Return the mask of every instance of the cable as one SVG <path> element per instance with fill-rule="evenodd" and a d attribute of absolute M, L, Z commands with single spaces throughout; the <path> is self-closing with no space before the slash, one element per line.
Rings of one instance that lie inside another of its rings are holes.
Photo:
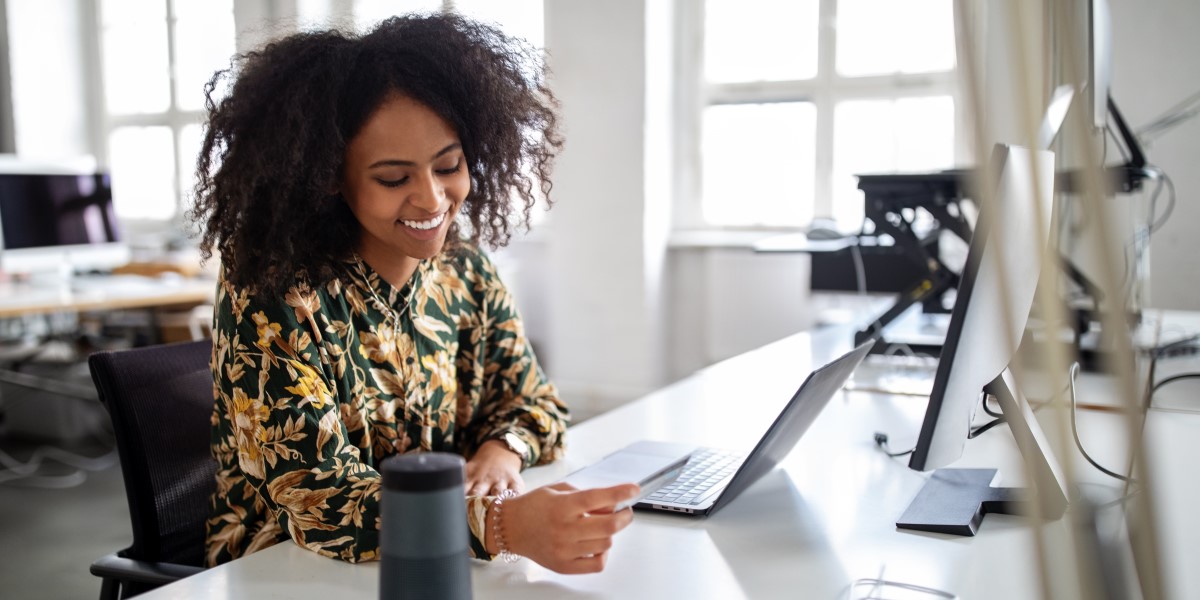
<path fill-rule="evenodd" d="M 1166 222 L 1173 212 L 1177 202 L 1176 191 L 1173 181 L 1166 173 L 1158 169 L 1156 169 L 1161 181 L 1165 183 L 1169 192 L 1168 201 L 1168 205 L 1163 214 L 1158 220 L 1153 222 L 1148 233 L 1152 234 L 1160 229 Z M 1153 204 L 1152 206 L 1151 216 L 1153 217 Z"/>
<path fill-rule="evenodd" d="M 1003 416 L 1001 412 L 991 409 L 988 403 L 988 401 L 991 396 L 988 394 L 983 394 L 982 405 L 984 412 L 991 416 L 996 418 L 1000 418 Z"/>
<path fill-rule="evenodd" d="M 1172 376 L 1165 379 L 1154 384 L 1151 390 L 1151 395 L 1162 387 L 1170 383 L 1177 381 L 1191 379 L 1200 379 L 1200 373 L 1186 373 Z"/>
<path fill-rule="evenodd" d="M 1006 422 L 1006 420 L 1002 415 L 970 431 L 968 435 L 968 439 L 973 439 L 995 427 Z"/>
<path fill-rule="evenodd" d="M 1159 359 L 1170 354 L 1180 348 L 1183 348 L 1200 340 L 1200 334 L 1194 334 L 1158 346 L 1152 350 L 1144 394 L 1142 410 L 1147 411 L 1152 407 L 1153 395 L 1157 388 L 1155 382 L 1157 363 Z"/>
<path fill-rule="evenodd" d="M 1124 280 L 1120 286 L 1127 300 L 1132 293 L 1138 267 L 1146 250 L 1150 247 L 1153 235 L 1165 225 L 1174 211 L 1177 201 L 1177 193 L 1172 179 L 1160 168 L 1153 166 L 1146 166 L 1145 173 L 1158 181 L 1150 197 L 1148 218 L 1145 226 L 1134 233 L 1131 239 L 1123 248 L 1124 267 L 1123 272 Z M 1157 204 L 1163 188 L 1168 190 L 1168 203 L 1162 214 L 1158 215 Z"/>
<path fill-rule="evenodd" d="M 82 484 L 86 478 L 85 473 L 105 470 L 117 463 L 117 451 L 113 449 L 98 457 L 88 457 L 76 454 L 51 446 L 43 446 L 36 449 L 24 463 L 0 449 L 0 463 L 5 468 L 0 473 L 0 484 L 18 482 L 24 485 L 52 489 L 64 489 Z M 37 474 L 46 458 L 74 468 L 74 472 L 64 475 L 51 475 Z"/>
<path fill-rule="evenodd" d="M 1101 166 L 1105 163 L 1107 158 L 1108 138 L 1111 137 L 1122 157 L 1123 162 L 1129 162 L 1129 158 L 1124 148 L 1110 124 L 1106 124 L 1104 128 L 1106 133 L 1103 146 L 1101 160 Z"/>
<path fill-rule="evenodd" d="M 859 296 L 866 296 L 867 292 L 867 288 L 864 262 L 862 256 L 860 245 L 857 243 L 850 246 L 850 252 L 855 267 L 856 283 Z"/>
<path fill-rule="evenodd" d="M 865 270 L 865 265 L 861 251 L 861 243 L 862 239 L 865 235 L 868 220 L 865 216 L 860 224 L 859 232 L 854 237 L 854 244 L 850 246 L 851 257 L 855 266 L 856 284 L 859 296 L 864 296 L 868 293 Z"/>
<path fill-rule="evenodd" d="M 1078 434 L 1076 415 L 1077 415 L 1077 404 L 1075 382 L 1080 366 L 1078 362 L 1074 362 L 1071 367 L 1069 376 L 1071 405 L 1070 422 L 1075 444 L 1085 459 L 1094 467 L 1103 473 L 1119 480 L 1132 484 L 1137 483 L 1135 478 L 1122 475 L 1114 472 L 1098 464 L 1085 449 Z"/>
<path fill-rule="evenodd" d="M 893 452 L 888 446 L 888 435 L 879 431 L 874 434 L 874 439 L 877 446 L 886 454 L 890 457 L 899 457 L 910 454 L 915 451 L 915 447 L 904 451 Z"/>

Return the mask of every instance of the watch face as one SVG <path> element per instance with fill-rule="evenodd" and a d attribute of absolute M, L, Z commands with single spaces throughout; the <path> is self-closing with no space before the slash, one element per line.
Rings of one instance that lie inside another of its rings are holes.
<path fill-rule="evenodd" d="M 527 458 L 529 453 L 529 446 L 520 437 L 513 433 L 509 432 L 503 436 L 503 440 L 509 448 L 511 450 L 519 455 L 523 459 Z"/>

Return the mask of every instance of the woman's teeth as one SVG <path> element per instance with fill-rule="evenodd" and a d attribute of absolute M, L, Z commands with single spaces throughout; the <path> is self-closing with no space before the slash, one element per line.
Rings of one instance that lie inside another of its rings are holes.
<path fill-rule="evenodd" d="M 447 213 L 444 212 L 436 217 L 426 221 L 418 221 L 400 220 L 403 224 L 413 229 L 424 230 L 432 229 L 439 226 L 445 219 Z"/>

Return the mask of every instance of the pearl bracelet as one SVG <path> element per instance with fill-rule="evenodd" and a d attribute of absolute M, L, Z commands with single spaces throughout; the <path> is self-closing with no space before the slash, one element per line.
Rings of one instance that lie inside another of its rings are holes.
<path fill-rule="evenodd" d="M 517 494 L 513 489 L 505 489 L 492 500 L 492 524 L 495 538 L 499 551 L 497 556 L 507 563 L 513 563 L 522 558 L 508 549 L 503 533 L 501 518 L 502 507 L 505 500 L 516 498 Z"/>

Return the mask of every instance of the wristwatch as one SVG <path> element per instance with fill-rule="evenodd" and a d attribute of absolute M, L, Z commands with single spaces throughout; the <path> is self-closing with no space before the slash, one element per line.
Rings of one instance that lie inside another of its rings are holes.
<path fill-rule="evenodd" d="M 514 432 L 510 431 L 497 438 L 505 444 L 508 449 L 518 455 L 521 459 L 523 467 L 527 465 L 531 454 L 529 444 L 524 441 L 521 437 Z"/>

